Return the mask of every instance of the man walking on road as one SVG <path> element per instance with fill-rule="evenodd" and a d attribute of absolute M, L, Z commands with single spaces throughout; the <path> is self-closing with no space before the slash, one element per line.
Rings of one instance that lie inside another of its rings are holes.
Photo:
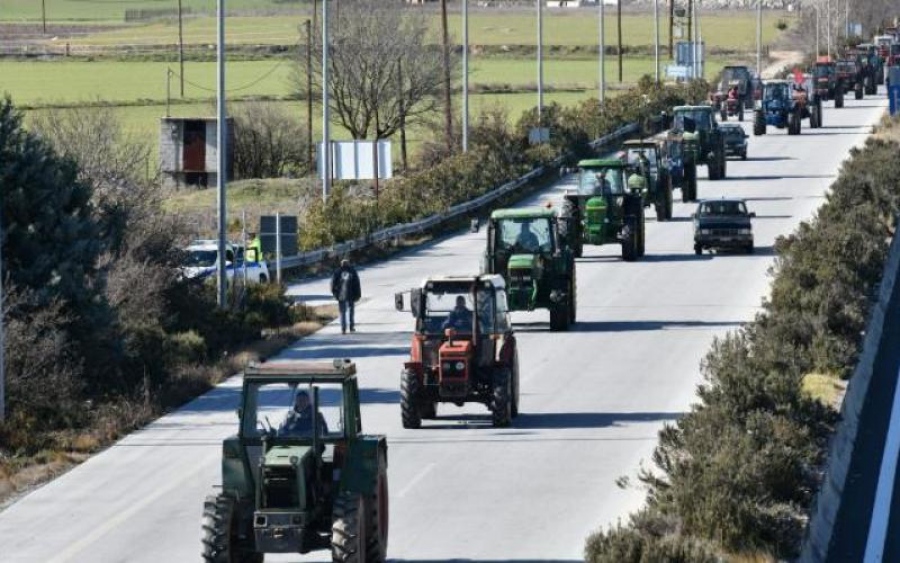
<path fill-rule="evenodd" d="M 350 264 L 349 260 L 343 259 L 340 266 L 333 274 L 331 281 L 331 290 L 332 294 L 338 302 L 342 334 L 346 334 L 349 325 L 350 332 L 355 332 L 354 311 L 355 302 L 359 300 L 361 296 L 360 280 L 356 271 Z"/>

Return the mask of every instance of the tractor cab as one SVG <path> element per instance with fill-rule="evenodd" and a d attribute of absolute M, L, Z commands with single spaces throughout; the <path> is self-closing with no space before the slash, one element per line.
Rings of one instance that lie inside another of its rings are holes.
<path fill-rule="evenodd" d="M 713 106 L 679 106 L 674 108 L 674 118 L 672 130 L 675 135 L 682 140 L 685 163 L 692 166 L 707 165 L 709 179 L 713 181 L 723 179 L 727 176 L 727 168 L 724 138 L 719 129 L 715 117 L 715 111 Z"/>
<path fill-rule="evenodd" d="M 403 425 L 407 428 L 420 428 L 422 419 L 431 419 L 437 416 L 437 402 L 450 402 L 460 406 L 467 402 L 482 402 L 492 411 L 494 426 L 506 426 L 518 411 L 518 367 L 515 339 L 510 321 L 505 282 L 502 276 L 489 274 L 477 276 L 438 276 L 426 278 L 420 286 L 409 291 L 409 309 L 415 319 L 415 331 L 412 339 L 410 360 L 405 363 L 401 378 L 401 408 Z M 403 292 L 394 295 L 397 310 L 405 310 Z M 497 392 L 505 397 L 503 404 L 495 402 Z"/>

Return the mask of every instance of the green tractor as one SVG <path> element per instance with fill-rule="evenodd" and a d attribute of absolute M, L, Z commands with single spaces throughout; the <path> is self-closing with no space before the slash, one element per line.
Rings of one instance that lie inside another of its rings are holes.
<path fill-rule="evenodd" d="M 644 209 L 646 191 L 632 181 L 630 189 L 627 174 L 641 174 L 639 170 L 620 159 L 599 159 L 579 161 L 578 186 L 574 193 L 565 193 L 560 220 L 561 237 L 569 241 L 576 257 L 582 257 L 584 244 L 594 245 L 621 244 L 622 258 L 626 261 L 634 261 L 644 254 L 645 240 Z M 649 184 L 649 176 L 644 175 L 642 179 Z"/>
<path fill-rule="evenodd" d="M 223 441 L 221 493 L 205 499 L 202 522 L 202 556 L 206 563 L 262 563 L 265 553 L 305 553 L 329 548 L 336 563 L 385 562 L 388 536 L 387 446 L 385 436 L 363 435 L 355 364 L 347 360 L 326 361 L 285 361 L 249 365 L 244 372 L 237 434 Z"/>
<path fill-rule="evenodd" d="M 726 178 L 727 170 L 727 162 L 725 148 L 725 139 L 716 122 L 714 108 L 710 106 L 679 106 L 674 109 L 673 127 L 671 132 L 672 138 L 679 138 L 683 144 L 682 155 L 686 167 L 692 165 L 695 170 L 698 165 L 707 165 L 709 179 L 714 181 Z M 690 201 L 696 200 L 696 194 L 692 194 Z"/>
<path fill-rule="evenodd" d="M 647 189 L 642 191 L 644 207 L 654 206 L 656 214 L 657 221 L 671 220 L 673 213 L 673 184 L 669 172 L 669 168 L 664 164 L 662 147 L 655 140 L 630 140 L 623 143 L 622 147 L 623 157 L 632 168 L 632 172 L 636 171 L 642 175 L 647 183 Z"/>
<path fill-rule="evenodd" d="M 484 256 L 483 273 L 500 275 L 504 278 L 510 311 L 550 309 L 550 330 L 555 331 L 566 331 L 576 319 L 576 278 L 574 253 L 564 238 L 560 236 L 560 220 L 553 209 L 545 207 L 494 210 L 489 219 L 487 233 L 487 248 Z"/>

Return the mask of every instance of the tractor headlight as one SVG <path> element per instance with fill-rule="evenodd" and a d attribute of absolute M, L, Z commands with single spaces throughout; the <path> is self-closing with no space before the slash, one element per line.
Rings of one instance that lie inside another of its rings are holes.
<path fill-rule="evenodd" d="M 455 365 L 456 370 L 461 371 L 465 368 L 465 366 L 464 362 L 460 361 L 457 361 Z"/>

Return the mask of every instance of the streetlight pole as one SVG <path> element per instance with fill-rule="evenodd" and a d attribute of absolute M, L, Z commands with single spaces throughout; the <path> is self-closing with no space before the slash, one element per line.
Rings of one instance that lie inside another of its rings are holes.
<path fill-rule="evenodd" d="M 322 154 L 321 161 L 323 165 L 323 201 L 327 199 L 330 192 L 332 176 L 331 151 L 330 126 L 329 87 L 329 67 L 328 0 L 323 0 L 322 5 L 322 90 L 323 115 Z"/>
<path fill-rule="evenodd" d="M 816 33 L 815 31 L 816 51 L 816 58 L 821 54 L 820 43 L 820 10 L 818 4 L 814 5 L 816 16 L 815 21 Z"/>
<path fill-rule="evenodd" d="M 826 9 L 826 38 L 828 54 L 830 55 L 832 52 L 831 27 L 832 25 L 831 0 L 827 0 Z"/>
<path fill-rule="evenodd" d="M 184 99 L 184 49 L 183 36 L 182 13 L 182 0 L 178 0 L 178 22 L 179 44 L 180 89 L 180 97 Z"/>
<path fill-rule="evenodd" d="M 218 306 L 223 309 L 227 304 L 226 299 L 227 280 L 225 264 L 226 258 L 226 205 L 227 143 L 225 111 L 224 20 L 225 14 L 224 5 L 226 0 L 217 0 L 217 193 L 218 215 L 218 249 L 217 272 Z"/>
<path fill-rule="evenodd" d="M 468 60 L 469 47 L 468 10 L 468 0 L 462 0 L 463 38 L 463 57 L 462 62 L 463 84 L 462 115 L 462 148 L 463 152 L 468 152 L 469 111 L 468 98 L 469 83 Z"/>
<path fill-rule="evenodd" d="M 602 104 L 605 100 L 605 23 L 604 8 L 605 0 L 598 0 L 599 8 L 598 24 L 599 58 L 599 99 Z"/>
<path fill-rule="evenodd" d="M 543 45 L 543 25 L 542 4 L 543 0 L 536 0 L 537 4 L 537 28 L 538 42 L 537 55 L 538 77 L 538 106 L 537 111 L 538 123 L 538 127 L 541 127 L 543 123 L 542 119 L 543 99 L 543 61 L 542 57 Z"/>

